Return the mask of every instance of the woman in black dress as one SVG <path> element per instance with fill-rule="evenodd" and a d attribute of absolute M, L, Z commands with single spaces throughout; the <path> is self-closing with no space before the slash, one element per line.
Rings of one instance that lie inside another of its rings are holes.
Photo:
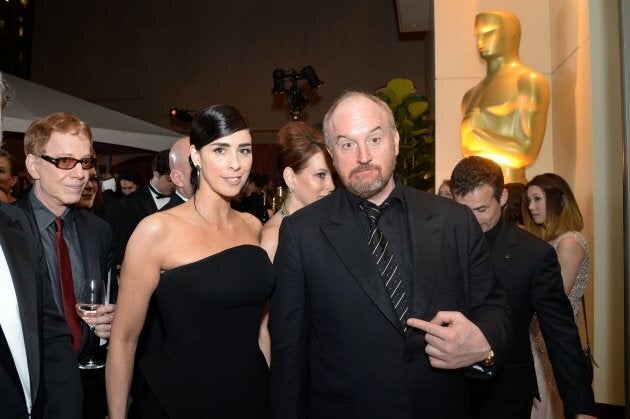
<path fill-rule="evenodd" d="M 145 416 L 153 418 L 263 418 L 268 415 L 267 366 L 257 342 L 262 307 L 273 287 L 271 264 L 264 250 L 259 247 L 261 224 L 254 216 L 231 209 L 230 198 L 238 194 L 247 179 L 252 163 L 252 141 L 247 122 L 234 107 L 216 104 L 204 110 L 194 121 L 191 132 L 191 158 L 197 174 L 195 195 L 185 203 L 172 209 L 154 214 L 144 219 L 131 236 L 123 262 L 117 310 L 113 324 L 106 373 L 110 419 L 120 419 L 125 417 L 138 337 L 142 329 L 150 299 L 154 294 L 164 336 L 163 347 L 140 360 L 140 370 L 151 391 L 145 407 Z"/>

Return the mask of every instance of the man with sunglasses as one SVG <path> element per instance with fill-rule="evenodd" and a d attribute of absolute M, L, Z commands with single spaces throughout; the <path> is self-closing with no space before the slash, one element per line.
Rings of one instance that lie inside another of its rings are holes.
<path fill-rule="evenodd" d="M 97 160 L 94 155 L 92 133 L 88 125 L 74 116 L 66 113 L 54 113 L 33 122 L 25 133 L 24 146 L 26 168 L 33 181 L 33 186 L 29 194 L 17 204 L 32 214 L 39 230 L 46 261 L 52 282 L 52 292 L 59 311 L 65 317 L 73 335 L 73 344 L 80 360 L 88 353 L 90 332 L 103 339 L 108 339 L 116 305 L 109 304 L 99 307 L 89 326 L 78 318 L 74 305 L 83 281 L 92 278 L 100 278 L 106 281 L 113 261 L 112 234 L 110 226 L 103 220 L 94 214 L 76 206 L 89 179 L 89 170 L 96 165 Z M 106 414 L 106 399 L 103 368 L 94 370 L 80 370 L 84 389 L 84 418 L 104 418 Z M 98 355 L 104 355 L 105 348 L 101 347 Z"/>

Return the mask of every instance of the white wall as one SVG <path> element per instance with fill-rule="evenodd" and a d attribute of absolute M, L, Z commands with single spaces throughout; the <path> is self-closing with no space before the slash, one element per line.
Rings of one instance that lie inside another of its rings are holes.
<path fill-rule="evenodd" d="M 583 153 L 592 152 L 592 165 L 593 235 L 595 254 L 594 279 L 595 335 L 595 354 L 600 367 L 596 372 L 595 390 L 600 402 L 615 404 L 624 404 L 624 338 L 623 315 L 624 306 L 623 237 L 623 173 L 621 96 L 618 17 L 618 4 L 613 1 L 589 0 L 589 32 L 588 53 L 590 57 L 591 106 L 585 109 L 585 120 L 590 114 L 592 118 L 590 129 L 592 137 L 592 148 Z M 579 159 L 575 178 L 586 180 L 587 170 L 581 168 Z"/>
<path fill-rule="evenodd" d="M 592 343 L 600 368 L 596 369 L 594 388 L 597 402 L 624 405 L 623 314 L 622 182 L 621 115 L 618 35 L 616 2 L 596 0 L 435 0 L 436 78 L 436 181 L 448 178 L 453 167 L 462 157 L 459 143 L 460 103 L 465 92 L 480 81 L 485 74 L 485 64 L 477 55 L 474 33 L 474 18 L 479 12 L 499 8 L 506 9 L 518 15 L 522 25 L 521 57 L 524 63 L 547 76 L 550 81 L 552 95 L 545 139 L 537 161 L 526 170 L 528 179 L 539 173 L 550 171 L 563 176 L 572 186 L 585 219 L 584 233 L 591 245 L 592 267 L 591 282 L 587 290 Z"/>

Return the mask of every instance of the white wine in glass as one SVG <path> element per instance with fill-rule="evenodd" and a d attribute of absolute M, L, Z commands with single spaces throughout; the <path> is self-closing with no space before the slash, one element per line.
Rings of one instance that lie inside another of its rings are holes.
<path fill-rule="evenodd" d="M 94 359 L 95 345 L 99 338 L 93 333 L 94 329 L 94 325 L 90 323 L 90 319 L 96 315 L 96 310 L 105 304 L 106 296 L 106 288 L 103 281 L 98 279 L 89 279 L 83 281 L 79 295 L 77 297 L 77 305 L 76 303 L 77 314 L 90 326 L 89 343 L 89 351 L 87 359 L 80 359 L 79 366 L 80 369 L 96 369 L 104 367 L 104 362 Z"/>

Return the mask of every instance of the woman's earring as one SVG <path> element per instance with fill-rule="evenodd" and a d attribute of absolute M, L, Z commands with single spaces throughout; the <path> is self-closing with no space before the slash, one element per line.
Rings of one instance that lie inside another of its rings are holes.
<path fill-rule="evenodd" d="M 295 187 L 289 187 L 288 191 L 289 193 L 293 193 L 295 189 Z"/>

